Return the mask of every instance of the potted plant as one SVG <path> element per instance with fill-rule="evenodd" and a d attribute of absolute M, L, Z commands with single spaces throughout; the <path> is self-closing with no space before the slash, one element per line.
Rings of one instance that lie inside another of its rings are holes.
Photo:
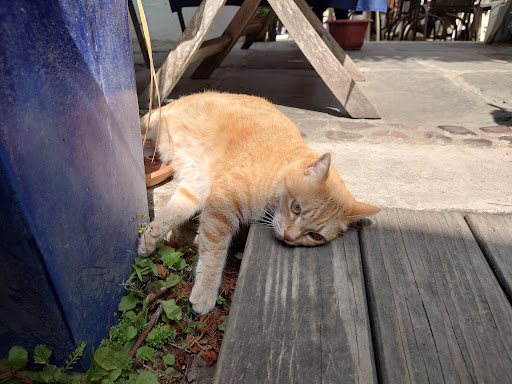
<path fill-rule="evenodd" d="M 327 21 L 329 31 L 333 37 L 344 50 L 360 50 L 363 44 L 368 25 L 373 20 L 369 19 L 341 19 L 337 20 Z"/>

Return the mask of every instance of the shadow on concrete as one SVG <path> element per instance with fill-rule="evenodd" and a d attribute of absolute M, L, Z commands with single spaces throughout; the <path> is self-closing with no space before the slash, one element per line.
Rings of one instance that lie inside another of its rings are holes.
<path fill-rule="evenodd" d="M 498 106 L 493 104 L 487 104 L 490 106 L 496 109 L 490 113 L 492 115 L 495 122 L 499 125 L 504 125 L 510 127 L 512 127 L 512 113 L 511 111 Z"/>

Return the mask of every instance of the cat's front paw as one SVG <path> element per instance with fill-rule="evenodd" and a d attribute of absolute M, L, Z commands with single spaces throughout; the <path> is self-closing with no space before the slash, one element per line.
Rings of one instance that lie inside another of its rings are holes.
<path fill-rule="evenodd" d="M 193 309 L 196 313 L 201 314 L 206 314 L 212 310 L 216 303 L 218 287 L 211 287 L 206 284 L 202 284 L 199 282 L 197 280 L 193 287 L 189 300 L 193 305 Z"/>
<path fill-rule="evenodd" d="M 161 237 L 161 235 L 159 231 L 151 225 L 146 228 L 146 229 L 139 239 L 139 243 L 137 252 L 139 256 L 147 256 L 152 253 L 155 249 L 157 244 Z"/>

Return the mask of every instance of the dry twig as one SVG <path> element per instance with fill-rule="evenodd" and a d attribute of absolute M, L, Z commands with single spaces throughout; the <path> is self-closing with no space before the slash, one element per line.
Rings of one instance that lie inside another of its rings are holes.
<path fill-rule="evenodd" d="M 163 308 L 161 304 L 160 304 L 155 312 L 151 318 L 146 328 L 142 333 L 133 347 L 128 356 L 128 357 L 132 358 L 136 355 L 137 350 L 142 344 L 145 339 L 160 316 L 163 310 Z"/>

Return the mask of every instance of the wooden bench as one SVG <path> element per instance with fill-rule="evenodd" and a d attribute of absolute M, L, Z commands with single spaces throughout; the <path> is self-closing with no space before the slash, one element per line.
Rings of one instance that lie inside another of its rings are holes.
<path fill-rule="evenodd" d="M 361 230 L 350 230 L 330 244 L 315 248 L 289 247 L 277 241 L 270 230 L 256 226 L 251 227 L 227 328 L 215 373 L 215 382 L 222 383 L 454 383 L 512 383 L 512 308 L 510 303 L 512 276 L 512 216 L 397 210 L 383 210 L 376 217 L 376 224 Z"/>

